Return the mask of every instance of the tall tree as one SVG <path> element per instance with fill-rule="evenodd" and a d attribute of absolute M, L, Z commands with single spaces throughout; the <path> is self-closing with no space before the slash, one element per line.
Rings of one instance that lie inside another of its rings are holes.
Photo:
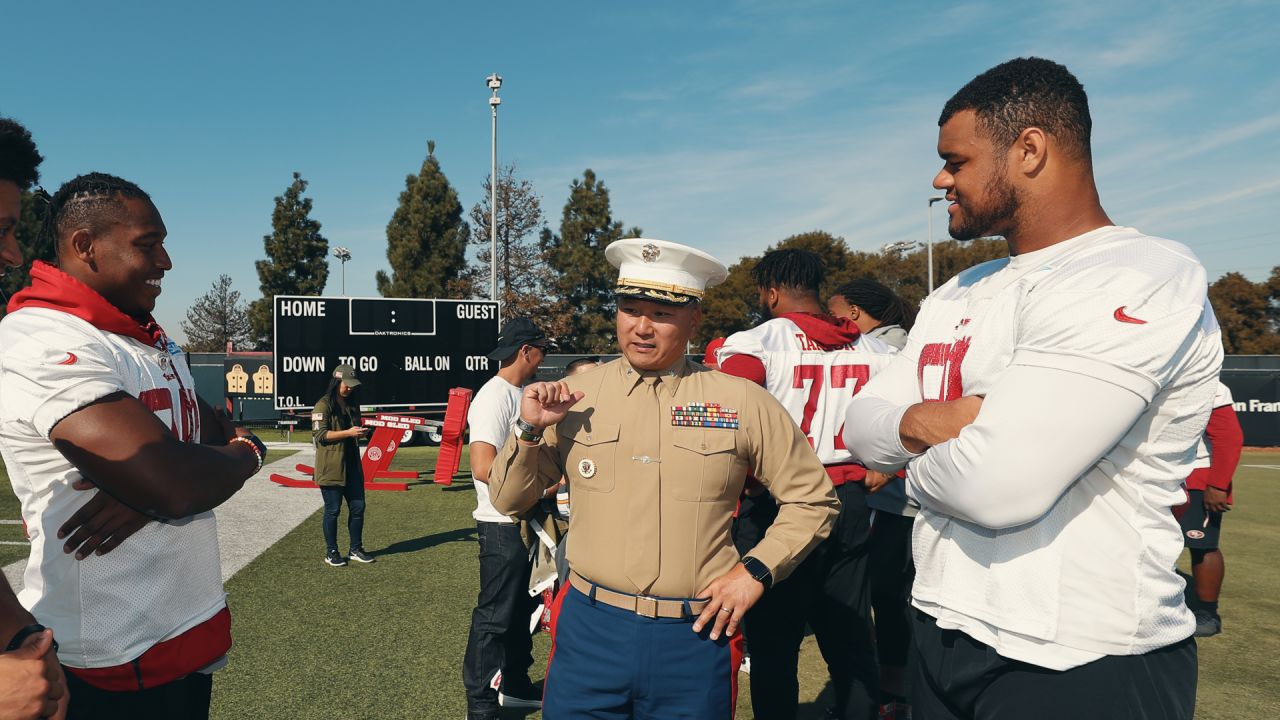
<path fill-rule="evenodd" d="M 378 292 L 385 297 L 427 298 L 452 296 L 465 294 L 468 285 L 462 278 L 466 269 L 467 224 L 462 218 L 463 210 L 456 193 L 441 170 L 438 160 L 434 156 L 435 141 L 428 141 L 428 154 L 417 175 L 407 175 L 405 190 L 400 194 L 399 205 L 387 227 L 387 256 L 392 270 L 391 275 L 379 270 L 376 276 Z"/>
<path fill-rule="evenodd" d="M 186 314 L 186 319 L 180 324 L 187 339 L 186 352 L 222 352 L 229 342 L 234 346 L 243 346 L 249 344 L 253 336 L 252 328 L 249 320 L 247 304 L 242 300 L 240 292 L 231 289 L 232 281 L 230 275 L 222 274 L 212 285 L 209 291 L 195 301 Z"/>
<path fill-rule="evenodd" d="M 514 164 L 500 168 L 496 190 L 498 211 L 497 218 L 498 286 L 503 318 L 524 317 L 532 319 L 551 337 L 560 338 L 569 333 L 569 312 L 563 301 L 557 297 L 553 288 L 554 274 L 547 260 L 547 254 L 537 241 L 536 232 L 545 225 L 540 199 L 529 181 L 518 178 Z M 489 298 L 490 272 L 490 183 L 487 178 L 483 186 L 483 200 L 475 205 L 470 212 L 471 246 L 478 249 L 474 261 L 464 276 L 471 296 Z"/>
<path fill-rule="evenodd" d="M 596 177 L 592 170 L 586 169 L 581 180 L 571 182 L 569 197 L 564 207 L 559 235 L 548 229 L 542 230 L 540 242 L 556 275 L 554 285 L 556 294 L 572 312 L 569 317 L 570 331 L 562 338 L 565 349 L 571 352 L 601 353 L 615 350 L 615 321 L 609 309 L 613 302 L 612 290 L 616 279 L 615 273 L 604 256 L 605 248 L 615 240 L 625 237 L 639 237 L 642 231 L 635 227 L 625 231 L 623 223 L 611 217 L 609 190 Z"/>
<path fill-rule="evenodd" d="M 11 268 L 0 277 L 0 289 L 6 299 L 30 284 L 29 272 L 32 262 L 36 260 L 53 261 L 55 256 L 52 238 L 43 232 L 43 222 L 47 206 L 45 202 L 37 198 L 31 192 L 24 192 L 21 197 L 21 212 L 18 225 L 15 230 L 18 244 L 24 260 L 20 266 Z M 7 302 L 0 302 L 0 318 L 7 312 Z"/>
<path fill-rule="evenodd" d="M 1236 271 L 1225 274 L 1209 286 L 1209 297 L 1221 328 L 1224 350 L 1230 354 L 1280 354 L 1280 337 L 1277 333 L 1277 312 L 1267 283 L 1253 283 Z"/>
<path fill-rule="evenodd" d="M 320 233 L 321 224 L 310 217 L 313 200 L 302 196 L 309 185 L 298 172 L 293 172 L 293 181 L 283 194 L 275 198 L 275 205 L 272 215 L 272 233 L 263 239 L 267 259 L 255 262 L 263 297 L 251 303 L 249 311 L 254 343 L 258 349 L 270 348 L 272 333 L 273 297 L 279 295 L 319 295 L 325 287 L 329 269 L 327 258 L 329 243 Z"/>

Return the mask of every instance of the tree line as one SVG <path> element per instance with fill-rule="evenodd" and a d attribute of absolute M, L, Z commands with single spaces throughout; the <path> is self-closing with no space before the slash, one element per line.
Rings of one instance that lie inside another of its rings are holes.
<path fill-rule="evenodd" d="M 496 181 L 498 284 L 503 317 L 525 316 L 534 320 L 569 353 L 603 353 L 615 351 L 611 306 L 614 271 L 604 257 L 605 247 L 623 237 L 641 237 L 642 230 L 612 217 L 609 190 L 590 168 L 570 183 L 557 230 L 552 230 L 532 183 L 520 177 L 514 165 L 505 166 L 483 183 L 484 197 L 465 214 L 456 191 L 442 171 L 432 141 L 416 174 L 409 174 L 386 230 L 388 271 L 376 272 L 376 290 L 384 297 L 488 299 L 490 266 L 490 183 Z M 296 171 L 291 182 L 274 201 L 270 234 L 263 236 L 264 258 L 255 262 L 261 296 L 249 302 L 231 287 L 231 278 L 223 273 L 189 309 L 182 324 L 188 352 L 219 352 L 230 344 L 239 349 L 271 350 L 273 295 L 321 295 L 328 280 L 330 247 L 313 212 L 307 181 Z M 926 294 L 926 249 L 871 252 L 850 249 L 844 239 L 818 229 L 783 238 L 767 248 L 799 247 L 822 256 L 828 270 L 824 300 L 842 283 L 868 276 L 887 285 L 915 307 Z M 1209 296 L 1223 330 L 1224 347 L 1228 354 L 1280 354 L 1280 265 L 1265 282 L 1252 282 L 1236 271 L 1225 274 L 1210 285 Z M 728 280 L 707 292 L 699 344 L 763 321 L 750 273 L 759 256 L 743 257 L 731 266 Z M 934 243 L 935 284 L 940 285 L 965 268 L 1007 254 L 1003 240 Z M 43 206 L 25 197 L 17 235 L 26 259 L 54 259 L 51 241 L 40 233 Z M 29 284 L 29 263 L 0 277 L 0 287 L 8 296 Z"/>

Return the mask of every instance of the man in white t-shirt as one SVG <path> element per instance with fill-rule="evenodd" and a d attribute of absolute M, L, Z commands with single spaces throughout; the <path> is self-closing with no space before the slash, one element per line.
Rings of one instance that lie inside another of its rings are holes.
<path fill-rule="evenodd" d="M 938 151 L 945 164 L 933 182 L 951 202 L 949 231 L 957 240 L 997 234 L 1007 239 L 1012 257 L 966 269 L 926 299 L 902 354 L 852 402 L 845 441 L 869 467 L 890 472 L 908 464 L 907 491 L 921 507 L 914 528 L 916 662 L 911 691 L 916 716 L 931 718 L 1192 718 L 1196 685 L 1195 620 L 1183 601 L 1184 583 L 1173 570 L 1183 544 L 1173 515 L 1209 413 L 1223 356 L 1219 330 L 1207 298 L 1206 272 L 1187 247 L 1113 224 L 1101 206 L 1093 180 L 1088 102 L 1081 84 L 1062 65 L 1031 57 L 1005 63 L 978 76 L 948 101 L 939 121 Z"/>
<path fill-rule="evenodd" d="M 498 717 L 499 704 L 506 707 L 541 707 L 541 691 L 527 676 L 532 662 L 532 642 L 527 623 L 538 602 L 528 594 L 530 560 L 517 520 L 496 511 L 490 501 L 488 482 L 494 459 L 512 432 L 519 410 L 522 386 L 534 377 L 551 342 L 528 318 L 515 318 L 505 322 L 498 340 L 498 347 L 487 356 L 501 365 L 499 371 L 474 396 L 468 412 L 470 439 L 470 462 L 478 503 L 473 515 L 477 525 L 480 567 L 480 589 L 472 619 L 463 668 L 470 720 L 491 720 Z"/>
<path fill-rule="evenodd" d="M 762 306 L 772 318 L 753 328 L 730 335 L 716 354 L 722 372 L 757 382 L 785 407 L 823 464 L 841 505 L 832 533 L 805 558 L 789 578 L 775 585 L 746 615 L 746 634 L 752 661 L 751 701 L 756 717 L 785 720 L 796 717 L 798 701 L 798 655 L 807 625 L 811 627 L 830 673 L 835 697 L 834 717 L 843 720 L 871 719 L 877 717 L 878 674 L 871 614 L 867 566 L 870 517 L 865 486 L 866 468 L 852 459 L 841 436 L 847 406 L 865 383 L 892 360 L 894 348 L 861 333 L 856 323 L 826 314 L 818 295 L 826 274 L 821 258 L 804 249 L 790 248 L 768 251 L 751 270 Z M 777 503 L 762 488 L 743 497 L 734 530 L 735 544 L 744 555 L 761 540 L 778 512 Z"/>
<path fill-rule="evenodd" d="M 52 198 L 48 211 L 58 266 L 36 261 L 31 270 L 32 285 L 13 296 L 0 327 L 0 448 L 32 542 L 20 600 L 57 635 L 70 693 L 69 718 L 207 718 L 214 669 L 220 667 L 231 644 L 230 617 L 222 584 L 216 525 L 212 512 L 261 467 L 266 448 L 253 436 L 239 433 L 197 398 L 185 356 L 150 316 L 171 263 L 164 246 L 167 229 L 150 199 L 136 184 L 97 172 L 68 181 Z"/>

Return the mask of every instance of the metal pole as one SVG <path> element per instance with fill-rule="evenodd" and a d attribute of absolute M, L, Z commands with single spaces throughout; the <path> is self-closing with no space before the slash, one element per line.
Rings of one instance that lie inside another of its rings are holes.
<path fill-rule="evenodd" d="M 502 77 L 494 73 L 487 78 L 487 85 L 492 93 L 489 103 L 492 111 L 490 199 L 491 280 L 490 297 L 492 301 L 498 302 L 496 265 L 497 265 L 496 243 L 497 237 L 497 175 L 497 123 L 498 107 L 501 101 L 497 94 L 502 82 Z"/>
<path fill-rule="evenodd" d="M 491 235 L 491 300 L 497 301 L 497 290 L 496 267 L 497 260 L 496 247 L 497 226 L 496 222 L 497 208 L 496 204 L 497 168 L 496 158 L 497 142 L 497 121 L 498 105 L 492 105 L 492 130 L 491 175 L 490 181 L 491 189 L 490 225 Z"/>
<path fill-rule="evenodd" d="M 936 202 L 944 200 L 944 197 L 933 197 L 928 200 L 927 210 L 928 220 L 927 255 L 928 271 L 928 292 L 932 293 L 934 289 L 933 237 L 932 226 L 932 205 Z"/>
<path fill-rule="evenodd" d="M 346 260 L 341 260 L 341 279 L 342 295 L 345 296 L 345 268 Z"/>

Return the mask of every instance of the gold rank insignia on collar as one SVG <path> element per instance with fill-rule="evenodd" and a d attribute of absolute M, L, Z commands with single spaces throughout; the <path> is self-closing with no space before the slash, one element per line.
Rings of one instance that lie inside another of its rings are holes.
<path fill-rule="evenodd" d="M 739 425 L 738 413 L 736 409 L 726 408 L 717 403 L 693 402 L 682 406 L 672 406 L 671 411 L 671 425 L 682 427 L 698 427 L 732 429 L 737 429 Z"/>

